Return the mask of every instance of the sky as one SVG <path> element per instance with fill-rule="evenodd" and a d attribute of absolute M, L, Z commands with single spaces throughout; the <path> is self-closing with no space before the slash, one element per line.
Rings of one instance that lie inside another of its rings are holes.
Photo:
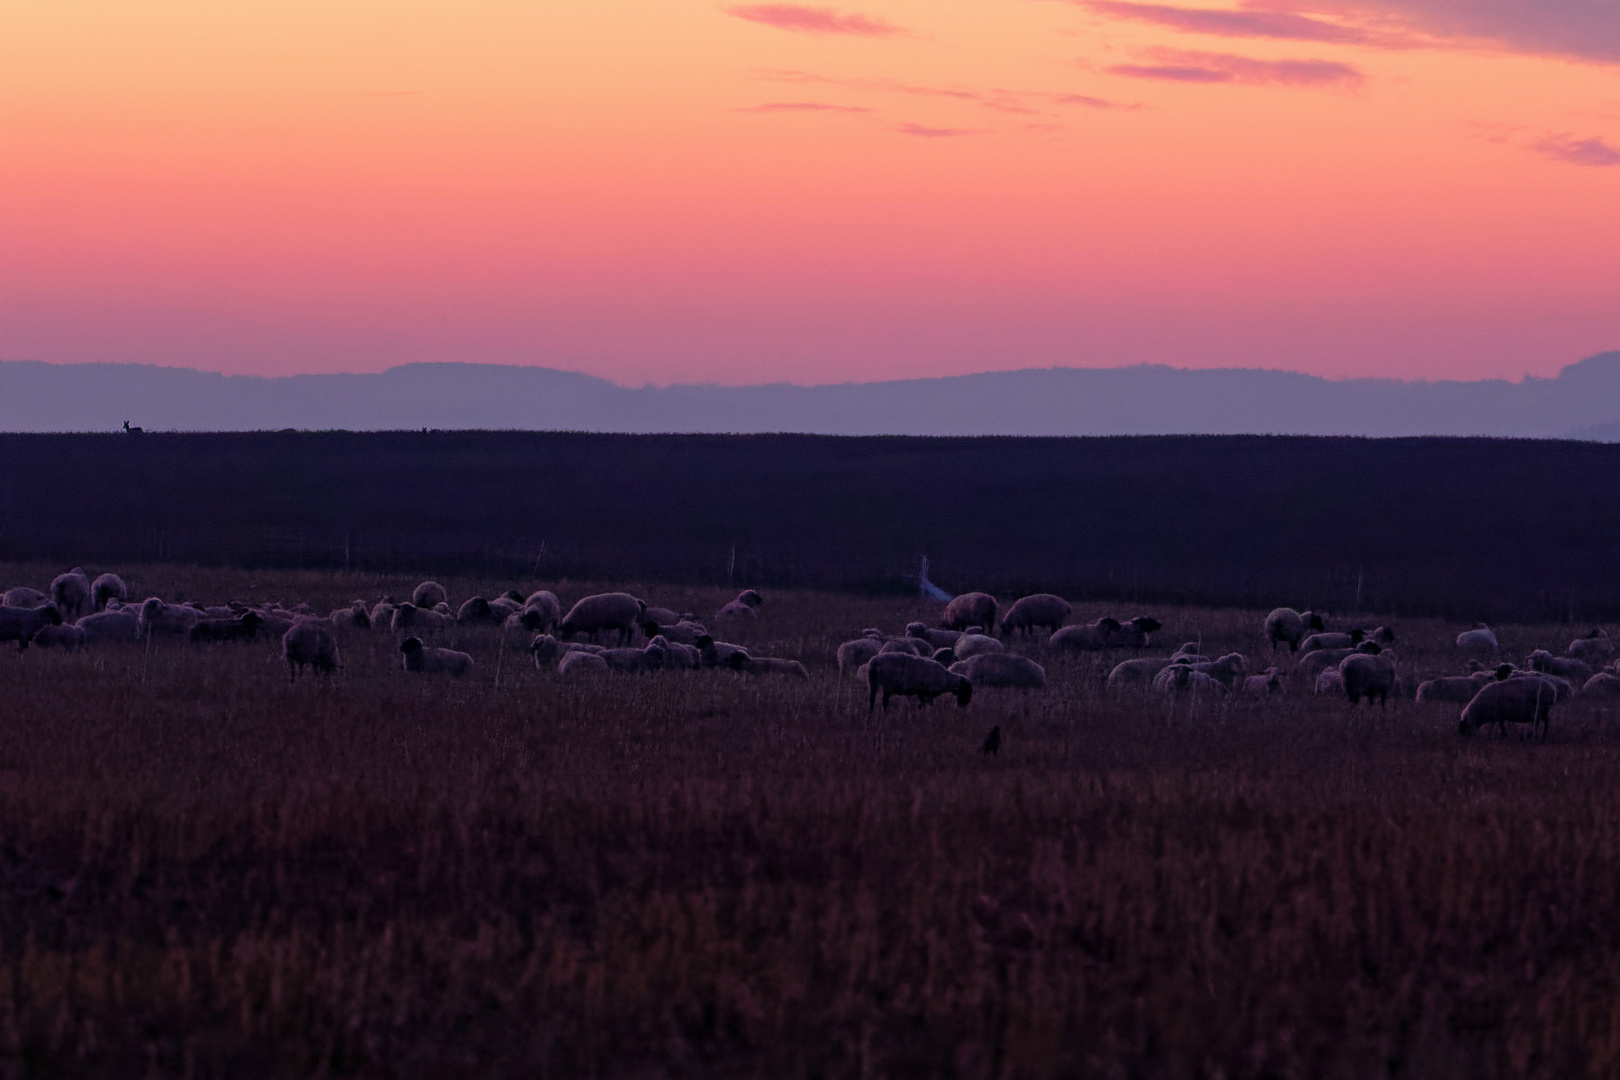
<path fill-rule="evenodd" d="M 683 0 L 317 0 L 6 1 L 0 48 L 0 359 L 153 363 L 241 374 L 373 371 L 418 360 L 532 364 L 587 372 L 628 384 L 864 381 L 1049 366 L 1266 367 L 1328 375 L 1444 379 L 1542 375 L 1620 343 L 1620 5 L 1611 0 L 841 0 L 835 6 Z"/>

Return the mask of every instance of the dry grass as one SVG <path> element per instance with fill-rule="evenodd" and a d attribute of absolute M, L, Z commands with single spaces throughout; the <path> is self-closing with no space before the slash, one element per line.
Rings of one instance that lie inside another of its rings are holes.
<path fill-rule="evenodd" d="M 406 678 L 388 634 L 347 638 L 341 677 L 290 684 L 270 645 L 117 647 L 78 655 L 0 653 L 0 1046 L 13 1074 L 281 1076 L 327 1072 L 382 1076 L 1446 1077 L 1615 1075 L 1620 1058 L 1620 728 L 1587 706 L 1557 709 L 1548 743 L 1455 735 L 1456 708 L 1362 710 L 1306 697 L 1177 706 L 1101 692 L 1102 663 L 1052 663 L 1053 688 L 1041 696 L 985 693 L 965 712 L 946 701 L 869 718 L 829 663 L 835 644 L 868 624 L 897 629 L 924 605 L 780 593 L 744 640 L 811 665 L 812 681 L 753 681 L 711 671 L 560 684 L 491 631 L 445 636 L 479 661 L 464 683 Z M 409 581 L 153 568 L 130 573 L 139 594 L 308 599 L 322 608 L 409 588 Z M 1208 650 L 1256 652 L 1256 612 L 1162 610 L 1168 644 L 1202 636 Z M 1451 670 L 1450 626 L 1402 622 L 1402 669 Z M 1509 627 L 1513 653 L 1568 642 L 1570 627 Z M 651 601 L 712 612 L 723 594 L 652 589 Z M 1007 735 L 998 760 L 974 752 L 993 722 Z M 48 580 L 39 568 L 3 567 L 0 582 Z"/>

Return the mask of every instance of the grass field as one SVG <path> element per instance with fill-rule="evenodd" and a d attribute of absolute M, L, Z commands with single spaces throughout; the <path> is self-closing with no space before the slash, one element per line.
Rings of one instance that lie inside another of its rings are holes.
<path fill-rule="evenodd" d="M 871 716 L 831 663 L 835 645 L 873 624 L 895 632 L 935 605 L 813 593 L 770 593 L 762 620 L 738 641 L 809 665 L 810 682 L 696 671 L 562 683 L 493 630 L 446 633 L 478 661 L 464 682 L 407 678 L 390 633 L 346 636 L 340 676 L 290 683 L 272 645 L 108 647 L 72 655 L 0 648 L 0 1050 L 7 1075 L 801 1077 L 1563 1077 L 1620 1073 L 1620 728 L 1592 705 L 1556 708 L 1549 741 L 1457 735 L 1455 705 L 1353 710 L 1290 685 L 1280 698 L 1176 704 L 1101 689 L 1108 661 L 1052 661 L 1046 693 L 982 692 L 965 711 L 948 699 Z M 127 571 L 137 597 L 309 601 L 319 610 L 411 589 L 415 579 L 154 567 Z M 1158 608 L 1166 650 L 1188 639 L 1258 657 L 1260 612 Z M 1455 672 L 1454 624 L 1398 622 L 1402 675 Z M 1586 626 L 1498 627 L 1509 656 L 1564 645 Z M 724 593 L 630 586 L 650 602 L 712 614 Z M 550 585 L 569 603 L 594 585 L 450 580 L 452 598 Z M 0 566 L 4 583 L 48 581 L 48 567 Z M 997 722 L 1007 738 L 996 759 L 975 752 Z"/>

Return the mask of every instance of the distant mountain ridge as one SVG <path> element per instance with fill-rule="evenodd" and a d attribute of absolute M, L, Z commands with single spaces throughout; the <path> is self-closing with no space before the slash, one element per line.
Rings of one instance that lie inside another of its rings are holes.
<path fill-rule="evenodd" d="M 189 369 L 117 364 L 57 365 L 31 361 L 0 361 L 0 430 L 19 432 L 108 431 L 127 420 L 148 430 L 225 431 L 293 428 L 354 430 L 445 429 L 573 430 L 612 433 L 799 433 L 849 435 L 1116 435 L 1154 434 L 1453 435 L 1620 440 L 1620 350 L 1591 356 L 1546 379 L 1414 382 L 1385 379 L 1333 380 L 1290 372 L 1252 369 L 1189 370 L 1153 365 L 1098 369 L 1036 369 L 861 384 L 625 388 L 592 376 L 540 367 L 443 363 L 402 365 L 378 374 L 305 375 L 284 377 L 228 376 Z"/>

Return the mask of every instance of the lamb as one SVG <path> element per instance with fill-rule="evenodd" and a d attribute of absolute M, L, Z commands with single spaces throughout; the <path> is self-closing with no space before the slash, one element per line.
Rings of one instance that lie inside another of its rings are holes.
<path fill-rule="evenodd" d="M 875 656 L 866 667 L 869 690 L 869 713 L 873 710 L 880 691 L 886 711 L 893 696 L 916 696 L 920 707 L 927 705 L 935 698 L 944 694 L 953 694 L 962 708 L 971 702 L 973 687 L 967 676 L 952 672 L 932 660 L 900 653 Z"/>
<path fill-rule="evenodd" d="M 155 597 L 150 597 L 140 606 L 138 620 L 138 636 L 145 638 L 160 636 L 185 636 L 201 618 L 201 613 L 195 608 L 183 605 L 170 605 Z"/>
<path fill-rule="evenodd" d="M 948 670 L 965 677 L 976 688 L 1044 689 L 1046 685 L 1046 670 L 1026 657 L 1004 653 L 984 653 L 951 665 Z"/>
<path fill-rule="evenodd" d="M 1494 676 L 1487 672 L 1479 672 L 1472 675 L 1443 677 L 1427 680 L 1419 684 L 1415 700 L 1420 703 L 1439 702 L 1467 704 L 1483 686 L 1494 680 Z"/>
<path fill-rule="evenodd" d="M 434 609 L 439 603 L 447 603 L 448 595 L 444 587 L 435 581 L 424 581 L 416 587 L 412 594 L 411 603 L 418 608 Z"/>
<path fill-rule="evenodd" d="M 1060 630 L 1072 612 L 1072 606 L 1061 597 L 1051 594 L 1039 593 L 1020 598 L 1011 605 L 1003 617 L 999 632 L 1003 638 L 1015 632 L 1028 636 L 1038 629 L 1046 629 L 1047 636 Z"/>
<path fill-rule="evenodd" d="M 138 621 L 136 609 L 126 607 L 86 615 L 75 624 L 86 633 L 86 643 L 115 642 L 127 642 L 136 640 L 138 633 Z"/>
<path fill-rule="evenodd" d="M 200 620 L 189 629 L 188 638 L 192 643 L 253 641 L 264 620 L 255 612 L 248 611 L 238 619 L 212 619 Z"/>
<path fill-rule="evenodd" d="M 1592 671 L 1588 665 L 1579 660 L 1555 657 L 1545 650 L 1536 650 L 1527 657 L 1526 663 L 1529 668 L 1535 671 L 1555 675 L 1576 682 L 1584 683 L 1591 677 Z"/>
<path fill-rule="evenodd" d="M 1061 628 L 1050 637 L 1048 644 L 1055 649 L 1074 652 L 1089 651 L 1103 651 L 1110 647 L 1111 637 L 1121 629 L 1121 624 L 1111 617 L 1105 616 L 1093 624 L 1068 626 Z"/>
<path fill-rule="evenodd" d="M 1457 648 L 1475 657 L 1486 658 L 1494 658 L 1500 649 L 1495 635 L 1485 623 L 1477 623 L 1474 629 L 1460 633 L 1456 640 Z"/>
<path fill-rule="evenodd" d="M 802 663 L 789 659 L 765 657 L 749 657 L 741 670 L 748 674 L 779 675 L 809 680 L 809 673 Z"/>
<path fill-rule="evenodd" d="M 561 611 L 559 599 L 549 590 L 537 590 L 524 601 L 522 617 L 524 627 L 534 632 L 545 632 L 555 627 L 560 620 Z"/>
<path fill-rule="evenodd" d="M 763 605 L 763 598 L 754 589 L 746 589 L 733 600 L 724 605 L 716 614 L 715 619 L 717 623 L 727 619 L 741 617 L 749 619 L 757 618 L 758 610 Z"/>
<path fill-rule="evenodd" d="M 25 648 L 27 643 L 46 625 L 61 625 L 63 621 L 60 613 L 54 604 L 44 603 L 35 607 L 0 607 L 0 641 L 19 641 L 19 648 Z"/>
<path fill-rule="evenodd" d="M 610 670 L 606 661 L 599 655 L 585 651 L 569 651 L 564 653 L 558 662 L 557 668 L 558 674 L 564 676 L 596 673 L 605 674 Z"/>
<path fill-rule="evenodd" d="M 1005 646 L 999 639 L 983 634 L 965 634 L 952 646 L 952 651 L 958 661 L 966 661 L 981 655 L 1001 653 L 1005 652 Z"/>
<path fill-rule="evenodd" d="M 1585 636 L 1572 642 L 1567 650 L 1567 655 L 1594 665 L 1601 664 L 1614 655 L 1614 647 L 1605 631 L 1600 628 L 1594 628 Z"/>
<path fill-rule="evenodd" d="M 1396 690 L 1397 675 L 1396 654 L 1389 649 L 1376 652 L 1356 652 L 1341 661 L 1339 669 L 1349 703 L 1354 707 L 1365 697 L 1369 706 L 1376 697 L 1381 707 L 1385 706 L 1390 692 Z"/>
<path fill-rule="evenodd" d="M 1107 677 L 1106 684 L 1109 689 L 1119 690 L 1129 686 L 1149 686 L 1158 673 L 1175 661 L 1171 658 L 1138 658 L 1121 662 L 1112 669 Z"/>
<path fill-rule="evenodd" d="M 443 630 L 453 625 L 453 619 L 449 616 L 427 608 L 420 607 L 410 602 L 399 605 L 395 610 L 391 621 L 392 629 L 396 631 L 411 630 Z"/>
<path fill-rule="evenodd" d="M 1253 696 L 1267 696 L 1281 690 L 1281 681 L 1278 668 L 1274 666 L 1267 669 L 1265 673 L 1246 677 L 1243 682 L 1242 687 L 1245 694 Z"/>
<path fill-rule="evenodd" d="M 0 606 L 16 608 L 36 608 L 48 602 L 49 598 L 45 593 L 26 587 L 18 586 L 6 591 L 0 599 Z"/>
<path fill-rule="evenodd" d="M 1346 633 L 1335 632 L 1331 633 L 1324 632 L 1311 635 L 1300 644 L 1300 649 L 1307 654 L 1317 651 L 1340 649 L 1353 649 L 1366 639 L 1365 631 L 1357 629 Z"/>
<path fill-rule="evenodd" d="M 994 597 L 982 592 L 969 592 L 956 597 L 947 604 L 944 612 L 942 626 L 948 629 L 965 630 L 972 625 L 985 629 L 993 629 L 995 625 L 997 602 Z"/>
<path fill-rule="evenodd" d="M 1336 696 L 1344 691 L 1344 683 L 1337 666 L 1323 668 L 1314 682 L 1313 694 L 1317 696 Z"/>
<path fill-rule="evenodd" d="M 869 632 L 866 636 L 842 643 L 836 653 L 840 674 L 853 670 L 865 664 L 878 654 L 884 643 L 880 635 L 874 636 Z"/>
<path fill-rule="evenodd" d="M 953 647 L 957 641 L 962 635 L 963 631 L 930 628 L 920 622 L 913 622 L 908 624 L 906 628 L 907 636 L 927 642 L 933 649 Z M 867 633 L 876 633 L 876 631 L 868 631 Z"/>
<path fill-rule="evenodd" d="M 306 666 L 319 675 L 328 675 L 340 668 L 341 664 L 334 628 L 324 620 L 306 618 L 295 621 L 282 637 L 283 657 L 289 667 L 289 679 L 294 681 Z"/>
<path fill-rule="evenodd" d="M 50 597 L 65 618 L 77 619 L 86 613 L 85 608 L 91 603 L 91 581 L 81 566 L 75 568 L 53 579 L 50 585 Z"/>
<path fill-rule="evenodd" d="M 1540 725 L 1543 740 L 1550 725 L 1550 710 L 1555 702 L 1556 690 L 1545 678 L 1532 676 L 1511 678 L 1489 683 L 1483 687 L 1462 711 L 1459 723 L 1459 734 L 1466 737 L 1482 726 L 1496 724 L 1500 733 L 1505 734 L 1506 723 L 1529 723 L 1533 734 Z"/>
<path fill-rule="evenodd" d="M 626 593 L 616 592 L 588 596 L 577 602 L 557 627 L 556 634 L 560 641 L 584 632 L 593 642 L 602 631 L 617 631 L 621 645 L 632 641 L 637 622 L 647 609 L 644 602 Z"/>
<path fill-rule="evenodd" d="M 1291 653 L 1298 654 L 1301 642 L 1308 631 L 1322 631 L 1326 629 L 1321 617 L 1310 611 L 1300 612 L 1285 607 L 1276 609 L 1267 616 L 1264 623 L 1267 638 L 1271 646 L 1271 651 L 1275 652 L 1279 643 L 1289 644 Z"/>
<path fill-rule="evenodd" d="M 419 637 L 411 636 L 400 645 L 404 669 L 408 672 L 420 674 L 448 674 L 457 678 L 464 677 L 473 667 L 473 658 L 466 653 L 450 649 L 426 647 Z"/>
<path fill-rule="evenodd" d="M 1583 686 L 1581 692 L 1581 697 L 1603 700 L 1609 700 L 1620 698 L 1620 676 L 1606 672 L 1601 672 L 1592 676 Z"/>
<path fill-rule="evenodd" d="M 455 615 L 455 622 L 459 625 L 500 625 L 502 619 L 497 616 L 489 601 L 481 596 L 474 596 L 463 603 Z"/>
<path fill-rule="evenodd" d="M 128 589 L 121 577 L 113 573 L 103 573 L 92 582 L 91 589 L 93 607 L 96 612 L 104 611 L 110 602 L 115 600 L 121 602 L 128 600 Z"/>
<path fill-rule="evenodd" d="M 539 634 L 534 637 L 528 648 L 533 657 L 536 668 L 542 670 L 548 665 L 554 662 L 562 653 L 561 647 L 554 637 L 546 634 Z"/>
<path fill-rule="evenodd" d="M 1150 647 L 1152 635 L 1162 628 L 1162 624 L 1156 619 L 1145 616 L 1137 616 L 1108 635 L 1108 645 L 1112 648 L 1127 648 L 1138 649 Z"/>

